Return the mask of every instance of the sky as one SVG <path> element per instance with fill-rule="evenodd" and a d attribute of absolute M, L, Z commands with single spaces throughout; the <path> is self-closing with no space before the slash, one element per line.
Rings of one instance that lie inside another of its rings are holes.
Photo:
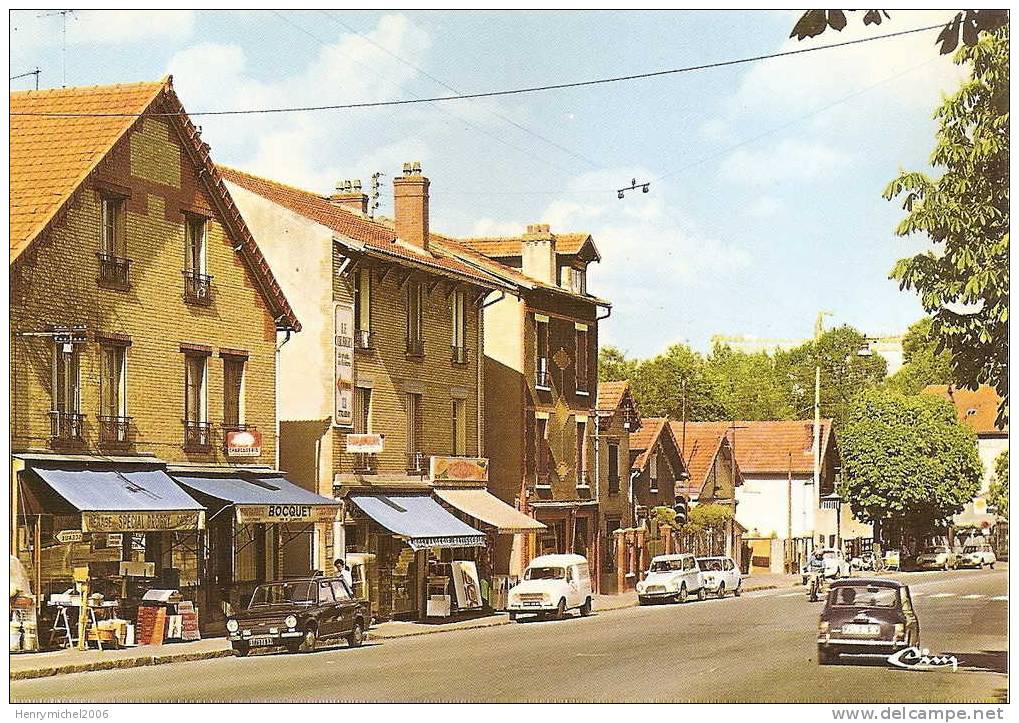
<path fill-rule="evenodd" d="M 833 312 L 826 325 L 851 324 L 870 336 L 898 335 L 924 314 L 916 296 L 887 278 L 895 260 L 925 247 L 925 241 L 894 236 L 902 208 L 880 194 L 901 169 L 928 170 L 936 125 L 932 116 L 942 96 L 958 87 L 963 71 L 936 51 L 936 31 L 740 65 L 628 82 L 485 99 L 367 109 L 196 118 L 217 162 L 328 194 L 339 180 L 384 173 L 380 214 L 392 214 L 392 179 L 406 161 L 419 160 L 431 182 L 430 221 L 433 230 L 452 235 L 520 234 L 531 223 L 549 223 L 553 231 L 590 231 L 603 258 L 589 270 L 588 289 L 613 303 L 612 316 L 600 326 L 600 340 L 643 358 L 680 341 L 707 352 L 714 334 L 786 339 L 811 337 L 818 311 Z M 169 73 L 188 111 L 304 106 L 449 95 L 625 75 L 773 53 L 931 25 L 951 18 L 951 11 L 897 11 L 877 29 L 854 13 L 846 30 L 802 42 L 788 37 L 799 13 L 783 11 L 521 12 L 517 11 L 78 11 L 66 20 L 66 55 L 62 50 L 62 17 L 17 10 L 11 14 L 11 75 L 40 67 L 42 88 L 155 80 Z M 650 193 L 615 194 L 634 179 L 650 183 Z M 30 77 L 10 82 L 13 90 L 35 87 Z"/>

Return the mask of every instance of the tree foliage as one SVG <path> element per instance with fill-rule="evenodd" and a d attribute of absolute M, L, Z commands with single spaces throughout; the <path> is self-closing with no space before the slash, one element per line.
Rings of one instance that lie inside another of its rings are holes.
<path fill-rule="evenodd" d="M 996 456 L 994 475 L 988 493 L 988 503 L 996 507 L 998 516 L 1008 519 L 1008 504 L 1009 494 L 1008 479 L 1009 475 L 1008 464 L 1008 449 Z"/>
<path fill-rule="evenodd" d="M 929 385 L 954 383 L 951 364 L 952 360 L 951 353 L 943 348 L 939 351 L 940 343 L 932 334 L 932 320 L 928 317 L 924 317 L 910 326 L 903 339 L 903 366 L 887 380 L 888 389 L 908 395 L 918 394 Z"/>
<path fill-rule="evenodd" d="M 922 395 L 910 397 L 882 390 L 871 390 L 861 395 L 853 405 L 839 439 L 843 462 L 843 488 L 855 516 L 862 521 L 914 532 L 920 537 L 944 525 L 979 491 L 982 468 L 973 431 L 958 423 L 955 408 L 941 397 Z"/>
<path fill-rule="evenodd" d="M 722 419 L 744 419 L 761 420 L 792 419 L 795 411 L 791 405 L 788 382 L 781 378 L 775 357 L 763 352 L 749 354 L 734 350 L 728 346 L 716 344 L 706 361 L 704 373 L 713 398 L 722 409 Z"/>
<path fill-rule="evenodd" d="M 903 289 L 915 289 L 932 320 L 932 333 L 939 347 L 950 351 L 955 384 L 972 389 L 983 383 L 993 385 L 1002 399 L 998 422 L 1006 423 L 1008 414 L 1009 201 L 1009 35 L 1007 25 L 992 34 L 983 33 L 975 44 L 967 44 L 956 54 L 955 62 L 970 66 L 971 74 L 956 93 L 945 100 L 934 116 L 940 122 L 931 164 L 943 172 L 936 179 L 920 172 L 902 172 L 884 191 L 887 199 L 903 196 L 903 208 L 908 212 L 896 231 L 898 235 L 926 234 L 935 248 L 899 261 L 891 273 Z"/>
<path fill-rule="evenodd" d="M 690 508 L 687 522 L 682 529 L 689 531 L 700 531 L 709 529 L 718 530 L 723 529 L 726 523 L 734 518 L 733 508 L 715 503 L 708 503 L 701 505 L 696 505 Z"/>

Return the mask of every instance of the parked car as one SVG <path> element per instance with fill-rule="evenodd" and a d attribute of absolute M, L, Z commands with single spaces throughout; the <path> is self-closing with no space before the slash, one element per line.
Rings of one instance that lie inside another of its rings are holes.
<path fill-rule="evenodd" d="M 246 656 L 252 647 L 284 646 L 291 652 L 312 652 L 320 640 L 345 639 L 350 647 L 359 647 L 363 642 L 370 625 L 370 614 L 366 602 L 356 599 L 342 578 L 317 576 L 265 583 L 257 586 L 246 610 L 226 619 L 227 636 L 234 651 L 241 656 Z"/>
<path fill-rule="evenodd" d="M 570 554 L 555 554 L 536 557 L 528 566 L 520 583 L 510 589 L 507 610 L 512 621 L 522 614 L 532 614 L 542 618 L 552 615 L 556 619 L 562 619 L 568 610 L 577 609 L 582 617 L 591 614 L 593 594 L 588 562 L 583 556 Z"/>
<path fill-rule="evenodd" d="M 956 553 L 949 547 L 945 545 L 936 545 L 925 548 L 918 556 L 916 560 L 917 567 L 921 569 L 941 569 L 946 570 L 955 569 L 958 565 L 958 559 Z"/>
<path fill-rule="evenodd" d="M 964 547 L 961 555 L 958 557 L 957 566 L 981 568 L 986 565 L 993 570 L 996 561 L 996 557 L 992 548 L 989 544 L 981 543 L 979 544 L 969 544 Z"/>
<path fill-rule="evenodd" d="M 705 587 L 703 577 L 693 554 L 656 555 L 652 560 L 645 578 L 636 585 L 639 604 L 643 605 L 661 601 L 686 602 L 691 594 L 696 594 L 700 600 L 705 599 L 707 591 Z"/>
<path fill-rule="evenodd" d="M 831 583 L 824 608 L 820 616 L 817 641 L 818 663 L 823 665 L 838 661 L 839 656 L 844 654 L 885 658 L 901 649 L 919 644 L 919 625 L 908 587 L 895 580 L 876 578 L 839 579 Z"/>
<path fill-rule="evenodd" d="M 730 591 L 737 597 L 741 595 L 741 578 L 740 571 L 731 557 L 723 556 L 715 557 L 699 557 L 695 559 L 702 574 L 703 583 L 708 593 L 713 594 L 720 598 L 724 598 L 726 593 Z"/>
<path fill-rule="evenodd" d="M 850 566 L 851 570 L 868 571 L 874 571 L 877 564 L 877 559 L 874 551 L 867 551 L 858 556 L 853 557 L 850 561 Z"/>

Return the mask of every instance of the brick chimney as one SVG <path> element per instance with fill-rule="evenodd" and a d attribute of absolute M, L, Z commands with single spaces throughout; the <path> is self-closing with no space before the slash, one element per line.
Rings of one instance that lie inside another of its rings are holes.
<path fill-rule="evenodd" d="M 367 216 L 368 206 L 368 196 L 363 193 L 361 179 L 354 180 L 345 180 L 337 182 L 335 192 L 328 197 L 331 204 Z"/>
<path fill-rule="evenodd" d="M 421 174 L 421 162 L 403 163 L 403 175 L 394 178 L 394 202 L 395 228 L 397 236 L 406 242 L 427 250 L 429 234 L 429 179 Z"/>
<path fill-rule="evenodd" d="M 557 266 L 556 262 L 555 239 L 548 224 L 530 224 L 522 238 L 522 272 L 529 277 L 553 286 L 557 284 L 556 277 Z"/>

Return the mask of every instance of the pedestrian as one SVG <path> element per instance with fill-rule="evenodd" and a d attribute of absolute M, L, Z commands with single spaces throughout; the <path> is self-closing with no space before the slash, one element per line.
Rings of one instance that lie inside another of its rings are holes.
<path fill-rule="evenodd" d="M 349 590 L 353 591 L 352 575 L 350 570 L 346 565 L 344 560 L 339 558 L 334 561 L 335 573 L 338 576 L 345 582 Z"/>

